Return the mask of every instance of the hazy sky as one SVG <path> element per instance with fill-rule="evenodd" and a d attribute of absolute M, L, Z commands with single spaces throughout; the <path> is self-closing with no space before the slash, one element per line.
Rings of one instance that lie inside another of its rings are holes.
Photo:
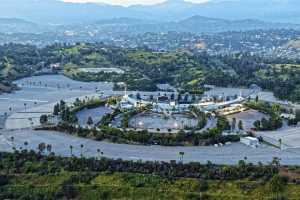
<path fill-rule="evenodd" d="M 99 3 L 104 3 L 116 5 L 120 5 L 127 6 L 141 4 L 146 5 L 150 5 L 164 2 L 165 0 L 61 0 L 67 2 L 84 3 L 88 2 Z M 212 0 L 184 0 L 187 1 L 197 3 L 202 3 L 207 2 Z"/>

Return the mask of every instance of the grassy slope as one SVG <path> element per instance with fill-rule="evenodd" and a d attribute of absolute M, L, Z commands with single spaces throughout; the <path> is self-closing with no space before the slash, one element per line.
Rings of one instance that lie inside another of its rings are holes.
<path fill-rule="evenodd" d="M 97 52 L 93 51 L 84 51 L 80 52 L 79 46 L 75 46 L 71 48 L 60 49 L 59 54 L 78 56 L 80 57 L 79 62 L 76 64 L 69 60 L 64 66 L 64 74 L 75 79 L 87 81 L 89 80 L 98 81 L 106 81 L 127 82 L 129 87 L 132 85 L 138 86 L 143 85 L 140 83 L 146 81 L 147 79 L 150 84 L 155 85 L 162 80 L 165 80 L 173 85 L 187 89 L 193 89 L 198 87 L 203 78 L 203 67 L 194 61 L 189 59 L 187 54 L 184 52 L 157 53 L 144 50 L 119 50 L 119 52 L 110 54 L 104 51 L 98 49 Z M 119 75 L 107 74 L 106 75 L 96 74 L 91 75 L 87 73 L 78 71 L 79 68 L 88 68 L 114 67 L 121 68 L 127 72 L 123 75 Z M 116 58 L 111 58 L 111 54 L 115 55 L 120 55 Z M 119 58 L 118 64 L 114 63 Z M 87 49 L 90 47 L 84 47 Z"/>
<path fill-rule="evenodd" d="M 209 197 L 209 199 L 244 199 L 248 200 L 257 199 L 270 199 L 276 195 L 269 191 L 269 183 L 258 181 L 241 180 L 239 181 L 208 181 L 208 188 L 203 190 L 201 187 L 202 182 L 196 179 L 183 178 L 171 181 L 157 176 L 127 173 L 100 173 L 88 183 L 78 183 L 75 185 L 76 191 L 76 199 L 131 199 L 178 199 L 196 199 L 201 196 Z M 62 188 L 62 184 L 66 181 L 73 175 L 78 173 L 63 172 L 53 175 L 39 175 L 37 174 L 15 175 L 10 178 L 9 184 L 1 189 L 13 191 L 15 195 L 34 194 L 46 194 L 49 198 L 56 193 Z M 282 194 L 289 199 L 297 199 L 300 192 L 300 185 L 288 184 L 285 190 Z"/>

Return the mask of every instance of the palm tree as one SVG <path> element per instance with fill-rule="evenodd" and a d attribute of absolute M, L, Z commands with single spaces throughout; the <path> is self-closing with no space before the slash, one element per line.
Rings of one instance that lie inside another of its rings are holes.
<path fill-rule="evenodd" d="M 80 145 L 81 151 L 81 155 L 79 156 L 83 157 L 83 151 L 84 145 L 82 144 Z"/>
<path fill-rule="evenodd" d="M 98 157 L 99 161 L 100 159 L 103 154 L 103 152 L 99 149 L 97 149 Z"/>
<path fill-rule="evenodd" d="M 43 154 L 46 148 L 46 144 L 45 143 L 41 143 L 38 145 L 38 149 L 41 154 Z"/>
<path fill-rule="evenodd" d="M 73 146 L 71 145 L 69 146 L 70 150 L 70 154 L 72 158 L 73 155 Z"/>
<path fill-rule="evenodd" d="M 97 149 L 98 159 L 100 159 L 100 154 L 101 150 L 99 149 Z"/>
<path fill-rule="evenodd" d="M 233 118 L 232 121 L 231 127 L 231 131 L 235 131 L 236 127 L 236 118 Z"/>
<path fill-rule="evenodd" d="M 243 130 L 244 129 L 243 126 L 243 121 L 241 120 L 239 120 L 238 125 L 239 130 Z"/>
<path fill-rule="evenodd" d="M 279 148 L 282 149 L 282 139 L 281 138 L 278 140 L 279 144 Z"/>
<path fill-rule="evenodd" d="M 91 126 L 95 123 L 94 122 L 91 116 L 89 116 L 87 121 L 87 125 L 90 126 Z"/>
<path fill-rule="evenodd" d="M 11 136 L 10 139 L 12 143 L 13 147 L 14 151 L 15 149 L 14 138 L 15 140 L 14 136 Z"/>
<path fill-rule="evenodd" d="M 28 142 L 26 141 L 24 142 L 25 150 L 27 150 Z"/>
<path fill-rule="evenodd" d="M 49 154 L 51 153 L 52 149 L 52 145 L 50 144 L 48 144 L 46 148 Z"/>
<path fill-rule="evenodd" d="M 179 152 L 180 158 L 180 162 L 183 162 L 183 158 L 185 153 L 183 152 Z"/>
<path fill-rule="evenodd" d="M 26 111 L 27 103 L 24 103 L 25 113 Z"/>

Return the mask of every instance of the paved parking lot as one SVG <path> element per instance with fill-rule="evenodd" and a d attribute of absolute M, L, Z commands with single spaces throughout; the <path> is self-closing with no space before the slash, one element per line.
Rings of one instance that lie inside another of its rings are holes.
<path fill-rule="evenodd" d="M 283 148 L 300 148 L 300 127 L 286 127 L 279 130 L 273 131 L 263 132 L 259 132 L 255 133 L 259 136 L 262 136 L 265 140 L 271 143 L 279 146 L 279 142 L 280 138 L 282 140 Z"/>
<path fill-rule="evenodd" d="M 257 120 L 261 120 L 263 118 L 268 118 L 268 116 L 255 110 L 250 109 L 250 110 L 232 115 L 226 117 L 230 120 L 231 122 L 233 118 L 236 118 L 237 122 L 240 120 L 243 122 L 243 126 L 244 130 L 249 131 L 253 128 L 253 123 Z"/>
<path fill-rule="evenodd" d="M 83 144 L 84 146 L 83 152 L 85 157 L 93 157 L 97 156 L 97 149 L 101 149 L 106 157 L 117 159 L 120 158 L 125 160 L 162 161 L 179 160 L 179 152 L 185 152 L 184 161 L 189 162 L 196 161 L 201 163 L 205 163 L 208 161 L 218 164 L 235 164 L 246 157 L 248 162 L 256 163 L 261 162 L 267 164 L 275 157 L 281 158 L 281 164 L 300 165 L 300 149 L 289 149 L 281 151 L 279 149 L 268 146 L 261 146 L 255 149 L 239 143 L 235 143 L 230 145 L 219 147 L 208 146 L 204 147 L 177 147 L 149 146 L 136 145 L 118 144 L 114 144 L 106 142 L 100 142 L 92 140 L 80 138 L 61 133 L 49 131 L 33 131 L 29 129 L 24 130 L 12 131 L 0 131 L 0 151 L 12 151 L 13 146 L 25 148 L 24 143 L 26 140 L 29 144 L 27 148 L 37 150 L 38 144 L 43 142 L 47 144 L 51 144 L 53 150 L 57 155 L 70 156 L 70 144 L 74 147 L 73 151 L 78 157 L 80 154 L 80 145 Z M 13 135 L 14 141 L 9 140 Z"/>

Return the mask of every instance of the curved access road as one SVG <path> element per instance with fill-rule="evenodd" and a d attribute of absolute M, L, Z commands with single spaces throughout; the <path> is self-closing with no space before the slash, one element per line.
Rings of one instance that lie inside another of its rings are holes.
<path fill-rule="evenodd" d="M 281 151 L 275 148 L 267 146 L 262 146 L 256 149 L 237 143 L 221 147 L 174 147 L 152 146 L 144 146 L 120 144 L 114 144 L 106 142 L 100 142 L 68 135 L 61 133 L 49 131 L 34 131 L 30 129 L 23 129 L 25 130 L 5 131 L 0 131 L 0 151 L 11 152 L 13 147 L 20 148 L 26 148 L 36 150 L 38 145 L 43 142 L 52 145 L 52 151 L 61 156 L 70 156 L 70 144 L 74 147 L 73 151 L 75 155 L 79 156 L 81 150 L 79 145 L 84 144 L 83 153 L 85 157 L 97 157 L 97 149 L 101 149 L 106 157 L 117 159 L 120 158 L 125 160 L 162 161 L 179 160 L 178 152 L 185 152 L 184 159 L 185 162 L 189 162 L 196 161 L 201 163 L 205 163 L 208 161 L 218 164 L 235 164 L 246 157 L 249 162 L 256 163 L 261 162 L 267 164 L 275 157 L 281 158 L 281 163 L 291 165 L 300 165 L 300 149 L 292 149 Z M 28 141 L 28 146 L 23 145 Z"/>

